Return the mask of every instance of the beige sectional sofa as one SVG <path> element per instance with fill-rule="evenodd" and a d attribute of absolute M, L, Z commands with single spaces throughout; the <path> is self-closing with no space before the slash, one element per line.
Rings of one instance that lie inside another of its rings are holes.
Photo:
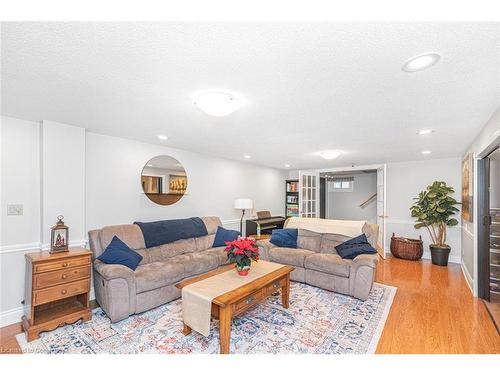
<path fill-rule="evenodd" d="M 119 321 L 135 313 L 139 313 L 161 305 L 180 297 L 180 291 L 174 285 L 185 279 L 214 270 L 227 263 L 227 257 L 223 247 L 212 248 L 213 243 L 218 226 L 222 226 L 220 219 L 216 217 L 201 217 L 209 233 L 205 236 L 180 240 L 167 244 L 146 249 L 143 234 L 138 225 L 132 224 L 108 226 L 101 229 L 89 231 L 89 240 L 94 260 L 94 288 L 97 301 L 113 322 Z M 106 264 L 96 259 L 109 244 L 115 235 L 143 257 L 141 262 L 135 271 L 123 265 Z"/>
<path fill-rule="evenodd" d="M 328 290 L 352 296 L 362 300 L 366 300 L 372 288 L 378 256 L 366 254 L 358 255 L 354 260 L 342 259 L 335 250 L 336 246 L 352 237 L 329 233 L 320 233 L 298 228 L 297 248 L 289 248 L 277 247 L 268 240 L 258 241 L 261 248 L 261 259 L 288 265 L 294 266 L 295 270 L 291 273 L 291 279 Z M 378 225 L 365 223 L 361 229 L 372 246 L 377 249 Z M 287 227 L 287 221 L 284 226 Z"/>
<path fill-rule="evenodd" d="M 180 297 L 181 293 L 174 285 L 178 282 L 213 270 L 228 263 L 224 247 L 212 247 L 218 226 L 223 226 L 218 217 L 201 217 L 209 234 L 205 236 L 180 240 L 167 244 L 146 249 L 143 233 L 138 225 L 132 224 L 108 226 L 98 230 L 89 231 L 90 247 L 93 253 L 94 277 L 94 288 L 97 301 L 112 321 L 116 322 L 136 313 L 142 312 L 164 304 Z M 350 237 L 331 234 L 322 234 L 299 229 L 297 249 L 275 247 L 268 241 L 258 241 L 262 250 L 261 259 L 294 266 L 295 270 L 292 274 L 292 280 L 303 282 L 329 290 L 350 295 L 363 300 L 367 298 L 372 285 L 377 255 L 361 255 L 352 261 L 340 259 L 333 247 Z M 106 264 L 96 259 L 110 243 L 114 236 L 118 237 L 130 247 L 144 257 L 135 271 L 123 265 Z M 366 224 L 363 229 L 372 245 L 376 245 L 377 227 Z"/>

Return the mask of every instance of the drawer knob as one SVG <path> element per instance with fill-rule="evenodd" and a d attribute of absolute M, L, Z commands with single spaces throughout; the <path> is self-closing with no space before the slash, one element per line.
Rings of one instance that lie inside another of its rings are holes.
<path fill-rule="evenodd" d="M 245 300 L 245 302 L 248 306 L 249 305 L 253 303 L 255 299 L 253 296 L 251 296 L 249 297 Z"/>
<path fill-rule="evenodd" d="M 62 279 L 67 279 L 68 275 L 67 274 L 63 274 L 62 277 Z"/>
<path fill-rule="evenodd" d="M 63 289 L 62 291 L 61 289 L 61 294 L 64 295 L 67 293 L 67 290 Z"/>
<path fill-rule="evenodd" d="M 66 262 L 62 264 L 62 267 L 67 267 L 68 266 L 68 262 L 67 264 Z"/>

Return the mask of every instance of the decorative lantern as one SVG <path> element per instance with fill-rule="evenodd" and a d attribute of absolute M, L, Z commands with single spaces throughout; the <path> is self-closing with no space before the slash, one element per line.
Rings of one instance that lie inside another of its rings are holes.
<path fill-rule="evenodd" d="M 69 251 L 68 248 L 68 241 L 69 237 L 68 226 L 65 225 L 63 221 L 64 216 L 60 215 L 57 217 L 58 221 L 51 229 L 51 248 L 50 253 L 63 252 Z"/>

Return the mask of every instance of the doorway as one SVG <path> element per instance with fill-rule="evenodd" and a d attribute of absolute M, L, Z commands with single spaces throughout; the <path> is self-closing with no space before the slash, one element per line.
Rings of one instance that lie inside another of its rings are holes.
<path fill-rule="evenodd" d="M 372 165 L 332 168 L 312 170 L 303 170 L 299 171 L 299 209 L 298 216 L 303 217 L 336 218 L 347 220 L 364 220 L 378 224 L 379 231 L 377 249 L 382 258 L 386 259 L 386 221 L 387 217 L 386 212 L 386 164 Z M 335 208 L 329 208 L 328 199 L 326 196 L 328 189 L 340 189 L 344 188 L 345 194 L 349 190 L 354 190 L 356 176 L 361 176 L 370 174 L 376 182 L 376 185 L 370 185 L 371 193 L 366 193 L 364 198 L 360 198 L 355 210 L 351 211 L 361 210 L 361 216 L 353 216 L 353 212 L 343 211 L 338 211 L 341 205 L 337 204 L 337 213 L 334 213 Z M 328 178 L 331 174 L 332 178 Z"/>
<path fill-rule="evenodd" d="M 324 172 L 320 174 L 320 179 L 324 180 L 324 188 L 320 190 L 320 202 L 323 202 L 324 210 L 321 210 L 322 218 L 342 220 L 365 220 L 372 223 L 377 223 L 377 170 L 362 170 L 351 172 Z"/>

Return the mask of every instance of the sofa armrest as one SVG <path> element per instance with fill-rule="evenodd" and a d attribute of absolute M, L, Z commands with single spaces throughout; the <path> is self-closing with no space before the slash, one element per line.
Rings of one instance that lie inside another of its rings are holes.
<path fill-rule="evenodd" d="M 270 242 L 270 239 L 266 239 L 264 240 L 258 240 L 256 243 L 260 250 L 260 259 L 267 261 L 269 260 L 269 250 L 274 247 L 276 246 Z"/>
<path fill-rule="evenodd" d="M 368 266 L 372 268 L 375 268 L 378 262 L 378 255 L 376 254 L 360 254 L 353 259 L 353 266 L 356 267 L 364 266 Z"/>
<path fill-rule="evenodd" d="M 135 278 L 134 271 L 127 267 L 123 265 L 115 264 L 107 264 L 99 260 L 94 260 L 94 267 L 95 271 L 99 273 L 103 279 L 108 280 L 108 281 L 114 279 L 118 278 L 122 278 L 128 281 L 135 282 Z"/>
<path fill-rule="evenodd" d="M 136 284 L 134 271 L 127 267 L 122 265 L 112 264 L 106 264 L 98 260 L 94 260 L 94 289 L 97 301 L 106 313 L 113 323 L 123 319 L 136 312 Z"/>

